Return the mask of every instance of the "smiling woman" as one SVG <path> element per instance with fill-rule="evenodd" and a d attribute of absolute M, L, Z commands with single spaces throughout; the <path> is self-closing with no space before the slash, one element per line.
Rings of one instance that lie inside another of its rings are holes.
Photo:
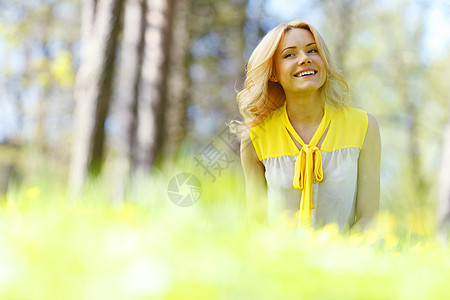
<path fill-rule="evenodd" d="M 248 62 L 245 87 L 237 96 L 240 110 L 245 119 L 241 124 L 241 160 L 245 176 L 248 213 L 250 220 L 282 228 L 319 227 L 331 223 L 337 223 L 342 232 L 352 227 L 366 228 L 379 208 L 380 154 L 380 136 L 376 120 L 364 111 L 348 106 L 348 85 L 332 59 L 323 39 L 311 25 L 301 22 L 292 22 L 286 25 L 279 25 L 267 34 L 253 52 Z"/>

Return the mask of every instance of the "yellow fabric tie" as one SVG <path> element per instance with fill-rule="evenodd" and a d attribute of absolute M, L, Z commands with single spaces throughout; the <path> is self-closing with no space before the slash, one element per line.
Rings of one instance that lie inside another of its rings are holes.
<path fill-rule="evenodd" d="M 293 183 L 294 189 L 302 189 L 299 213 L 299 222 L 301 226 L 307 227 L 311 224 L 312 218 L 312 209 L 314 208 L 312 202 L 313 197 L 312 192 L 312 187 L 313 183 L 322 181 L 323 177 L 322 159 L 320 149 L 316 147 L 317 144 L 330 123 L 331 119 L 331 113 L 325 105 L 323 119 L 322 120 L 312 138 L 309 144 L 305 144 L 293 127 L 289 120 L 285 102 L 284 109 L 284 116 L 283 121 L 286 127 L 294 139 L 300 143 L 302 147 L 298 155 L 295 165 Z"/>
<path fill-rule="evenodd" d="M 294 175 L 293 184 L 295 189 L 302 189 L 302 199 L 300 205 L 300 214 L 299 219 L 301 224 L 307 226 L 311 224 L 312 214 L 312 210 L 314 207 L 312 204 L 312 185 L 317 182 L 323 180 L 323 174 L 321 153 L 319 149 L 315 146 L 304 145 L 301 150 L 296 161 Z"/>

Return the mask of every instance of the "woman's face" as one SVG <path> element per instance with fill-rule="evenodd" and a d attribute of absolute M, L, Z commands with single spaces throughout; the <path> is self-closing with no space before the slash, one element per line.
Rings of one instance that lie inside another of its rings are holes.
<path fill-rule="evenodd" d="M 304 94 L 318 91 L 320 87 L 324 84 L 326 77 L 326 68 L 313 36 L 309 30 L 299 28 L 295 28 L 288 31 L 282 39 L 274 55 L 275 71 L 270 81 L 278 81 L 284 89 L 286 96 L 293 94 Z"/>

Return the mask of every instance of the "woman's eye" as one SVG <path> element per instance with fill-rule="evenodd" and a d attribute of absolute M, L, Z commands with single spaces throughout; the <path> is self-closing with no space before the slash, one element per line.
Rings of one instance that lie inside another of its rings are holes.
<path fill-rule="evenodd" d="M 295 54 L 291 53 L 289 53 L 285 55 L 284 58 L 288 58 L 293 56 Z"/>
<path fill-rule="evenodd" d="M 310 53 L 316 53 L 319 52 L 315 49 L 311 49 L 307 52 Z"/>

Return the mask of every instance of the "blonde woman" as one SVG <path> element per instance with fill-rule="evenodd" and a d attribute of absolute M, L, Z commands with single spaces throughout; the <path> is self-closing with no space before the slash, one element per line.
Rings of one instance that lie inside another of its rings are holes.
<path fill-rule="evenodd" d="M 304 22 L 293 22 L 280 25 L 268 32 L 253 52 L 248 62 L 244 89 L 237 96 L 240 111 L 244 118 L 241 145 L 241 160 L 246 182 L 246 196 L 249 219 L 258 223 L 292 228 L 313 226 L 318 227 L 335 222 L 342 232 L 354 226 L 363 229 L 370 223 L 379 207 L 380 183 L 380 136 L 377 122 L 374 117 L 361 110 L 348 106 L 348 86 L 343 76 L 332 60 L 324 41 L 314 27 Z"/>

